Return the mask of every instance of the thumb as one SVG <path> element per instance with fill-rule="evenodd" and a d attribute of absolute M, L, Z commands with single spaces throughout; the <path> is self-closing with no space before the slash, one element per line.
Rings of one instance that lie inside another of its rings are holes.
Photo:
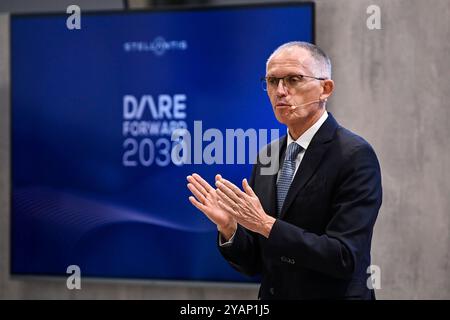
<path fill-rule="evenodd" d="M 247 179 L 243 179 L 242 185 L 244 190 L 245 191 L 247 195 L 252 196 L 256 196 L 256 195 L 252 189 L 249 185 L 247 181 Z"/>

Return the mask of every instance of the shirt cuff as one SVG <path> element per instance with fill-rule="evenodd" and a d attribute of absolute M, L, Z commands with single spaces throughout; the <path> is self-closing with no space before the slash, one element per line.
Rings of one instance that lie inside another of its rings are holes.
<path fill-rule="evenodd" d="M 237 229 L 236 229 L 232 236 L 231 236 L 229 240 L 223 243 L 222 240 L 222 236 L 219 231 L 219 246 L 222 247 L 226 247 L 230 246 L 233 242 Z"/>

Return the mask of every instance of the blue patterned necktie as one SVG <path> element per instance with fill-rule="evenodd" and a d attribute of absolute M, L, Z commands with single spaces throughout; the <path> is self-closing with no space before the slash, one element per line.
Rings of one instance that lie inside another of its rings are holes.
<path fill-rule="evenodd" d="M 299 152 L 303 150 L 301 146 L 294 142 L 292 142 L 288 146 L 283 164 L 281 169 L 279 173 L 279 176 L 277 184 L 277 202 L 278 216 L 280 215 L 283 204 L 289 189 L 294 176 L 295 168 L 295 161 Z"/>

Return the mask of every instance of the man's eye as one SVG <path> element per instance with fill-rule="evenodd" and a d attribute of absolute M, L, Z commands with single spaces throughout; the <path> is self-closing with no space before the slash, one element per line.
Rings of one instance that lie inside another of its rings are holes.
<path fill-rule="evenodd" d="M 277 84 L 277 78 L 273 77 L 268 77 L 267 80 L 268 83 L 272 85 Z"/>
<path fill-rule="evenodd" d="M 298 76 L 290 76 L 292 77 L 288 77 L 287 80 L 289 83 L 294 84 L 300 82 L 301 82 L 302 78 Z"/>

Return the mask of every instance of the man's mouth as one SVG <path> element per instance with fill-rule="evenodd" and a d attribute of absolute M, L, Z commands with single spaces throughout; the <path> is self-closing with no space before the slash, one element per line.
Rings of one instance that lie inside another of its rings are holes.
<path fill-rule="evenodd" d="M 282 102 L 276 104 L 276 108 L 286 108 L 291 106 L 291 104 L 285 103 L 280 103 Z"/>

